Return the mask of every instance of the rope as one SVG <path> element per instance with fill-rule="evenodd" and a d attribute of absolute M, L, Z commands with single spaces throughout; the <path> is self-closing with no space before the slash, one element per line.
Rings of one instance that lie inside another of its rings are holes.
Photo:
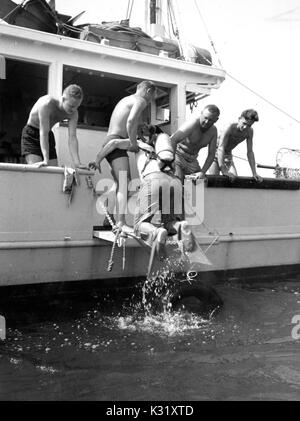
<path fill-rule="evenodd" d="M 119 227 L 118 230 L 115 236 L 115 237 L 112 248 L 109 261 L 108 264 L 107 270 L 109 273 L 112 269 L 114 263 L 113 258 L 114 258 L 115 248 L 119 239 L 119 237 L 121 230 Z"/>
<path fill-rule="evenodd" d="M 122 266 L 123 270 L 125 270 L 126 254 L 126 238 L 124 238 L 123 241 L 123 253 L 122 262 Z"/>
<path fill-rule="evenodd" d="M 170 20 L 171 26 L 172 31 L 174 36 L 177 37 L 177 31 L 175 27 L 175 23 L 174 22 L 175 18 L 173 14 L 174 14 L 170 0 L 168 0 L 168 6 L 167 11 L 168 9 L 168 15 Z"/>
<path fill-rule="evenodd" d="M 132 0 L 131 5 L 131 6 L 128 16 L 127 14 L 127 19 L 130 20 L 131 16 L 134 3 L 134 0 Z"/>
<path fill-rule="evenodd" d="M 118 227 L 113 221 L 110 215 L 106 206 L 102 203 L 101 202 L 101 206 L 104 211 L 106 217 L 111 226 L 113 231 L 115 231 L 119 228 Z"/>
<path fill-rule="evenodd" d="M 232 155 L 233 157 L 244 161 L 248 162 L 248 159 L 243 158 L 235 155 Z"/>
<path fill-rule="evenodd" d="M 115 248 L 119 240 L 122 229 L 122 228 L 115 225 L 112 219 L 109 214 L 108 209 L 103 205 L 105 204 L 101 203 L 102 208 L 104 211 L 106 217 L 110 224 L 112 228 L 113 232 L 115 232 L 115 236 L 111 251 L 110 257 L 108 263 L 107 270 L 109 273 L 112 269 L 114 263 L 113 258 L 114 258 Z M 125 266 L 125 262 L 123 260 L 123 271 Z M 123 251 L 123 258 L 124 256 L 124 249 Z"/>
<path fill-rule="evenodd" d="M 299 124 L 300 124 L 300 121 L 267 99 L 252 89 L 247 86 L 232 75 L 227 72 L 226 72 L 229 77 L 237 83 L 239 84 L 249 91 L 257 96 L 273 107 L 287 116 Z M 204 27 L 206 31 L 212 47 L 215 54 L 218 59 L 220 67 L 223 68 L 223 67 L 216 49 L 213 41 L 209 33 L 208 29 L 197 2 L 197 0 L 194 0 L 195 5 L 198 11 Z"/>
<path fill-rule="evenodd" d="M 6 17 L 8 17 L 15 11 L 19 8 L 21 8 L 25 2 L 27 0 L 23 0 L 21 4 L 18 5 L 13 9 L 5 16 L 2 18 L 0 19 L 5 20 L 8 18 Z"/>
<path fill-rule="evenodd" d="M 210 244 L 205 250 L 204 253 L 206 254 L 208 251 L 217 240 L 218 242 L 219 236 L 220 235 L 217 235 Z"/>
<path fill-rule="evenodd" d="M 172 28 L 174 35 L 177 39 L 180 52 L 180 58 L 185 59 L 182 45 L 179 33 L 178 24 L 177 26 L 175 15 L 171 1 L 172 0 L 168 0 L 168 7 L 170 11 L 171 21 L 173 21 L 172 26 Z"/>
<path fill-rule="evenodd" d="M 128 0 L 127 5 L 126 18 L 125 17 L 126 21 L 128 19 L 129 11 L 131 0 Z"/>
<path fill-rule="evenodd" d="M 223 67 L 220 58 L 218 54 L 214 43 L 211 36 L 210 35 L 209 31 L 201 12 L 196 0 L 194 0 L 194 2 L 200 16 L 200 18 L 205 29 L 209 40 L 215 54 L 218 60 L 220 66 L 223 70 Z M 209 62 L 206 58 L 205 59 Z"/>
<path fill-rule="evenodd" d="M 282 109 L 264 97 L 252 89 L 247 86 L 242 82 L 237 79 L 233 76 L 227 72 L 226 72 L 229 77 L 236 82 L 252 93 L 259 97 L 259 98 L 263 100 L 270 105 L 290 118 L 299 124 L 300 124 L 300 121 Z"/>
<path fill-rule="evenodd" d="M 193 270 L 189 270 L 186 275 L 186 281 L 190 283 L 191 285 L 191 281 L 195 279 L 197 277 L 198 273 L 197 271 Z"/>

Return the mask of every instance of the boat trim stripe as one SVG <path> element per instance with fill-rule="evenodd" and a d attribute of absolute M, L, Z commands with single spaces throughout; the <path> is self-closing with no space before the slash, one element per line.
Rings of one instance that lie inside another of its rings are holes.
<path fill-rule="evenodd" d="M 0 250 L 11 249 L 28 249 L 51 248 L 92 247 L 101 247 L 106 246 L 110 247 L 110 243 L 104 240 L 98 240 L 82 240 L 48 241 L 39 241 L 17 242 L 0 242 Z M 281 234 L 247 235 L 234 235 L 220 236 L 216 244 L 223 242 L 223 243 L 227 243 L 253 241 L 261 241 L 284 240 L 296 240 L 300 239 L 300 233 L 292 233 L 288 234 Z M 211 244 L 212 236 L 206 236 L 204 237 L 197 237 L 197 241 L 201 244 Z M 142 246 L 136 244 L 137 248 Z"/>

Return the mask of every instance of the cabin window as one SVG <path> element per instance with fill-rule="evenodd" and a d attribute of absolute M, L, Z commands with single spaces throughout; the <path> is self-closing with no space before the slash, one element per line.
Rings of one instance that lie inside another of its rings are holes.
<path fill-rule="evenodd" d="M 170 89 L 168 88 L 159 87 L 157 90 L 157 93 L 155 101 L 155 124 L 162 125 L 169 124 L 170 122 Z"/>
<path fill-rule="evenodd" d="M 48 66 L 44 65 L 5 58 L 5 78 L 0 80 L 0 162 L 17 163 L 23 163 L 24 161 L 21 157 L 21 133 L 23 128 L 27 121 L 30 110 L 39 97 L 47 94 L 48 86 Z"/>
<path fill-rule="evenodd" d="M 87 69 L 64 66 L 63 73 L 63 88 L 71 84 L 77 84 L 82 87 L 84 94 L 84 99 L 78 111 L 79 115 L 78 127 L 94 128 L 106 130 L 108 128 L 111 115 L 115 106 L 122 98 L 135 92 L 138 81 L 133 78 L 124 78 L 119 75 L 115 75 Z M 157 91 L 157 96 L 151 105 L 144 111 L 142 120 L 147 123 L 157 124 L 161 125 L 169 122 L 170 114 L 168 110 L 169 104 L 169 88 L 159 87 Z"/>

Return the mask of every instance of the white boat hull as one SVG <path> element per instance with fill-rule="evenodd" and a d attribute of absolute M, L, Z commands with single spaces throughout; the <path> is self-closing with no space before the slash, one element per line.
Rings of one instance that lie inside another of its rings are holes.
<path fill-rule="evenodd" d="M 0 285 L 14 285 L 74 281 L 123 279 L 125 283 L 146 275 L 149 257 L 149 249 L 141 246 L 134 240 L 127 239 L 125 267 L 123 271 L 123 249 L 116 247 L 112 271 L 107 270 L 112 244 L 110 240 L 100 239 L 93 236 L 95 226 L 99 225 L 100 215 L 95 211 L 98 198 L 88 186 L 85 179 L 90 173 L 86 171 L 80 171 L 80 185 L 75 188 L 73 199 L 68 206 L 68 195 L 62 193 L 63 168 L 31 169 L 27 165 L 7 164 L 0 164 L 0 187 L 1 197 L 6 199 L 1 201 L 0 237 Z M 300 215 L 295 212 L 300 201 L 298 182 L 290 183 L 294 190 L 286 190 L 286 184 L 282 185 L 282 189 L 273 189 L 281 182 L 269 179 L 269 188 L 226 186 L 226 181 L 219 181 L 223 186 L 216 187 L 211 177 L 208 184 L 204 189 L 204 222 L 192 226 L 198 241 L 212 265 L 198 264 L 196 269 L 204 273 L 217 273 L 229 276 L 237 276 L 239 272 L 245 274 L 269 274 L 296 270 L 300 261 Z M 250 179 L 243 179 L 244 184 L 251 183 Z M 195 224 L 197 220 L 190 221 Z"/>

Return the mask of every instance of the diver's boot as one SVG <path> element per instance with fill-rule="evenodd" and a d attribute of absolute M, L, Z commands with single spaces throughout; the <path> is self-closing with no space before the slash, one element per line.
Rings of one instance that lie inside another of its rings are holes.
<path fill-rule="evenodd" d="M 186 220 L 180 222 L 178 236 L 182 238 L 181 239 L 183 243 L 184 251 L 189 252 L 193 252 L 196 248 L 197 246 L 196 241 L 194 235 L 191 230 L 189 225 L 188 224 Z"/>
<path fill-rule="evenodd" d="M 157 232 L 157 235 L 155 240 L 156 242 L 156 251 L 159 259 L 162 260 L 167 257 L 166 244 L 167 234 L 167 230 L 164 228 L 159 228 Z"/>

